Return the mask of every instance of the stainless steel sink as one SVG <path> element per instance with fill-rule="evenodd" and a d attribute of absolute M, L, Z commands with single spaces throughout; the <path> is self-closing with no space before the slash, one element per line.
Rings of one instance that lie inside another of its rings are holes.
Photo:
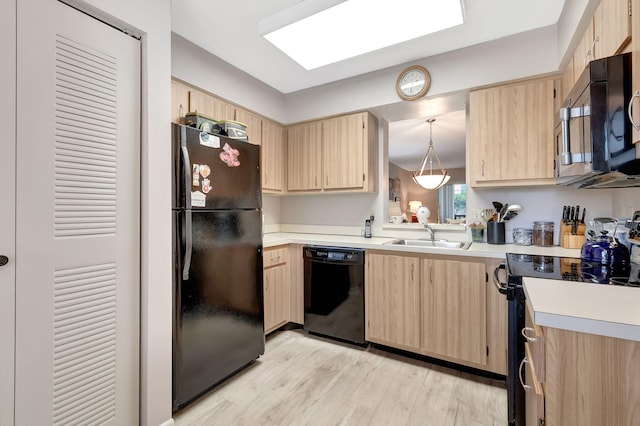
<path fill-rule="evenodd" d="M 472 242 L 459 242 L 444 240 L 418 239 L 396 239 L 383 244 L 400 245 L 422 247 L 433 247 L 451 249 L 461 249 L 465 250 L 469 248 Z"/>

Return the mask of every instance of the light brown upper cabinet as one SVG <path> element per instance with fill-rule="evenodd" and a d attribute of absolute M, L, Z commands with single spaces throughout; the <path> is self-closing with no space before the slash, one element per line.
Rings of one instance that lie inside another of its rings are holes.
<path fill-rule="evenodd" d="M 573 82 L 576 82 L 588 63 L 594 59 L 593 51 L 594 47 L 594 24 L 592 18 L 587 28 L 574 52 L 573 59 L 573 65 L 574 73 Z"/>
<path fill-rule="evenodd" d="M 594 32 L 594 52 L 593 59 L 597 59 L 614 55 L 620 52 L 627 44 L 631 38 L 631 29 L 630 0 L 601 0 L 593 18 Z"/>
<path fill-rule="evenodd" d="M 287 189 L 290 191 L 318 191 L 322 189 L 322 126 L 321 122 L 310 122 L 287 127 Z"/>
<path fill-rule="evenodd" d="M 249 143 L 257 145 L 261 145 L 262 141 L 262 118 L 258 115 L 251 112 L 238 107 L 235 107 L 235 121 L 243 123 L 247 126 L 247 135 Z"/>
<path fill-rule="evenodd" d="M 322 122 L 323 134 L 323 148 L 324 180 L 323 185 L 324 189 L 339 189 L 362 188 L 366 177 L 364 168 L 366 164 L 364 160 L 366 148 L 365 125 L 366 114 L 362 113 L 329 119 Z"/>
<path fill-rule="evenodd" d="M 555 142 L 554 131 L 555 95 L 560 90 L 561 80 L 545 79 L 492 87 L 471 92 L 469 110 L 470 128 L 469 132 L 467 164 L 470 170 L 471 185 L 476 187 L 485 186 L 516 186 L 554 184 L 554 170 Z"/>
<path fill-rule="evenodd" d="M 288 158 L 287 188 L 291 191 L 314 191 L 371 192 L 375 191 L 377 158 L 377 119 L 371 113 L 363 112 L 295 125 L 289 127 L 287 144 Z"/>
<path fill-rule="evenodd" d="M 284 127 L 279 124 L 266 119 L 262 119 L 261 162 L 262 190 L 266 192 L 282 193 L 284 189 L 284 173 L 285 169 L 284 162 L 285 136 Z"/>
<path fill-rule="evenodd" d="M 172 80 L 171 83 L 171 103 L 172 107 L 171 114 L 171 121 L 180 124 L 184 124 L 185 115 L 189 110 L 189 93 L 190 87 L 178 81 Z"/>
<path fill-rule="evenodd" d="M 189 93 L 189 112 L 198 112 L 215 120 L 234 120 L 234 109 L 232 105 L 216 97 L 209 94 L 193 88 L 190 88 Z"/>

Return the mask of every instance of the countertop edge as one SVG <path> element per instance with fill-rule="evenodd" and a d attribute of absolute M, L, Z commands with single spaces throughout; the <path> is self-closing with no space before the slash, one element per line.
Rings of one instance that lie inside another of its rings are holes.
<path fill-rule="evenodd" d="M 480 257 L 501 259 L 505 258 L 506 253 L 516 253 L 534 255 L 550 255 L 570 257 L 579 257 L 579 249 L 566 249 L 556 246 L 548 247 L 526 246 L 520 246 L 512 244 L 494 245 L 483 243 L 473 243 L 467 250 L 459 249 L 431 248 L 385 244 L 395 239 L 390 237 L 375 237 L 368 239 L 358 236 L 319 234 L 286 233 L 265 233 L 263 240 L 263 247 L 268 248 L 288 244 L 336 246 L 374 250 L 394 251 L 408 253 L 446 255 L 468 257 Z"/>
<path fill-rule="evenodd" d="M 524 277 L 523 283 L 527 305 L 533 314 L 535 323 L 539 326 L 566 330 L 634 341 L 640 341 L 640 313 L 637 307 L 640 303 L 640 292 L 634 288 L 599 285 Z"/>

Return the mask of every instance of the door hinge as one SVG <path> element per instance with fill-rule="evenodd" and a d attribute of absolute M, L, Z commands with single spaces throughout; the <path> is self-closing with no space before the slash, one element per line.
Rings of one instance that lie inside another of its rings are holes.
<path fill-rule="evenodd" d="M 488 358 L 489 354 L 489 348 L 490 347 L 486 346 L 486 355 Z"/>

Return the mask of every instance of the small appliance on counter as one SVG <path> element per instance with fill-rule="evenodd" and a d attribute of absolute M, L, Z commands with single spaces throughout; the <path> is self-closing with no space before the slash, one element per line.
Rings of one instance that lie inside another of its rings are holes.
<path fill-rule="evenodd" d="M 605 227 L 609 224 L 613 224 L 615 230 L 617 223 L 616 219 L 608 218 L 595 218 L 594 220 L 596 237 L 584 243 L 581 249 L 581 259 L 585 261 L 616 267 L 628 267 L 630 262 L 630 257 L 628 248 L 619 242 L 618 239 L 609 235 L 610 231 Z"/>

